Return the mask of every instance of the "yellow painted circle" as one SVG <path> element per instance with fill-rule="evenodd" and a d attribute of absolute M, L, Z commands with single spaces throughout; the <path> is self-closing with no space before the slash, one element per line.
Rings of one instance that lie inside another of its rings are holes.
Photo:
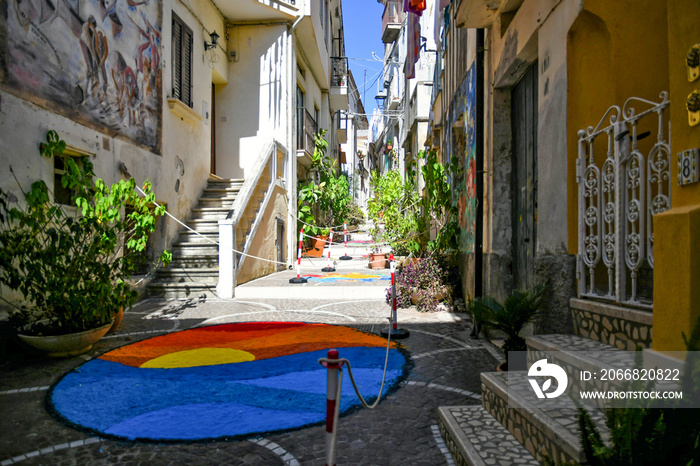
<path fill-rule="evenodd" d="M 171 353 L 149 360 L 144 363 L 139 367 L 146 368 L 162 368 L 166 369 L 216 365 L 242 362 L 255 360 L 255 356 L 247 351 L 228 348 L 201 348 L 190 350 Z"/>

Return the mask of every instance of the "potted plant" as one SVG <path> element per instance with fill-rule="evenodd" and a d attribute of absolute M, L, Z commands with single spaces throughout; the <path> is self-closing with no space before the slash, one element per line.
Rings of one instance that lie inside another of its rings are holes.
<path fill-rule="evenodd" d="M 449 282 L 447 269 L 440 264 L 437 251 L 430 252 L 419 262 L 409 262 L 400 269 L 396 276 L 396 284 L 397 302 L 399 307 L 408 307 L 414 304 L 419 312 L 434 312 L 439 310 L 439 304 L 444 301 L 451 305 L 452 299 L 452 288 Z M 390 293 L 390 289 L 386 291 Z"/>
<path fill-rule="evenodd" d="M 147 181 L 143 188 L 144 198 L 136 193 L 134 179 L 122 180 L 110 186 L 100 179 L 94 179 L 93 165 L 87 157 L 79 159 L 62 155 L 66 146 L 55 131 L 49 131 L 46 142 L 40 145 L 40 155 L 51 158 L 58 157 L 63 159 L 65 171 L 61 178 L 62 186 L 71 190 L 73 207 L 54 203 L 46 183 L 37 180 L 25 194 L 26 207 L 10 207 L 6 194 L 0 190 L 0 283 L 14 295 L 7 297 L 0 295 L 0 299 L 11 306 L 10 318 L 22 340 L 55 356 L 78 354 L 85 351 L 110 328 L 114 316 L 120 307 L 127 309 L 136 301 L 137 293 L 130 286 L 129 279 L 142 263 L 148 235 L 155 230 L 155 218 L 165 212 L 162 206 L 152 211 L 150 206 L 156 200 Z M 167 263 L 172 256 L 166 250 L 159 260 Z M 128 204 L 129 214 L 124 213 Z"/>
<path fill-rule="evenodd" d="M 524 326 L 532 321 L 541 311 L 544 299 L 545 286 L 539 285 L 525 291 L 513 290 L 503 303 L 500 303 L 492 297 L 477 298 L 470 301 L 469 308 L 474 320 L 474 324 L 477 328 L 484 328 L 488 330 L 496 330 L 504 332 L 506 337 L 502 348 L 505 354 L 506 362 L 500 366 L 504 371 L 509 369 L 509 352 L 523 352 L 527 349 L 525 340 L 520 334 Z M 520 361 L 511 361 L 510 368 L 524 366 L 524 359 Z"/>
<path fill-rule="evenodd" d="M 347 177 L 341 173 L 337 173 L 335 166 L 335 161 L 326 155 L 328 143 L 324 138 L 325 130 L 320 130 L 315 137 L 315 147 L 311 166 L 312 178 L 300 183 L 298 187 L 298 229 L 304 227 L 310 238 L 307 242 L 311 247 L 306 253 L 312 256 L 321 257 L 331 226 L 343 224 L 349 216 L 351 199 Z M 314 237 L 316 244 L 311 244 Z"/>

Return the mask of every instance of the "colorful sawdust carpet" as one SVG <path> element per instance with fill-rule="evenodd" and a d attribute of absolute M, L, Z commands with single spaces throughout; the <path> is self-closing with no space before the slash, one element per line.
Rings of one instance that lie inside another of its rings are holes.
<path fill-rule="evenodd" d="M 338 349 L 341 357 L 349 359 L 361 393 L 368 399 L 376 398 L 381 383 L 387 341 L 378 336 L 346 327 L 321 324 L 267 322 L 227 324 L 186 330 L 149 339 L 116 349 L 82 365 L 65 376 L 50 392 L 50 401 L 56 413 L 73 425 L 119 438 L 160 441 L 198 440 L 240 436 L 299 428 L 324 421 L 326 414 L 326 370 L 317 362 L 331 348 Z M 392 342 L 386 377 L 388 387 L 394 386 L 406 376 L 408 359 Z M 346 374 L 343 383 L 340 410 L 345 413 L 360 404 Z"/>
<path fill-rule="evenodd" d="M 344 273 L 308 274 L 301 275 L 311 281 L 317 281 L 323 283 L 348 282 L 362 282 L 385 281 L 389 281 L 391 278 L 389 274 L 371 273 L 373 274 L 353 272 L 351 273 Z"/>

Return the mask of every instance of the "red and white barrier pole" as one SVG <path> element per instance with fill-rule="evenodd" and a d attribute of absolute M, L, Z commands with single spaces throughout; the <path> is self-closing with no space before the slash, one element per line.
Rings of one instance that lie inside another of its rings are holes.
<path fill-rule="evenodd" d="M 328 262 L 326 267 L 322 268 L 322 272 L 334 272 L 336 271 L 335 267 L 332 266 L 331 257 L 331 248 L 333 237 L 333 230 L 331 229 L 329 234 L 328 247 Z"/>
<path fill-rule="evenodd" d="M 335 434 L 336 430 L 336 412 L 339 407 L 339 370 L 342 364 L 338 362 L 331 362 L 331 360 L 339 360 L 339 352 L 335 349 L 330 349 L 327 354 L 328 361 L 324 365 L 327 369 L 327 383 L 326 424 L 326 466 L 336 466 L 336 451 L 337 439 Z"/>
<path fill-rule="evenodd" d="M 342 260 L 352 260 L 352 257 L 347 255 L 347 224 L 348 223 L 344 222 L 344 243 L 345 255 L 340 257 L 339 259 Z"/>
<path fill-rule="evenodd" d="M 303 245 L 304 228 L 302 228 L 299 235 L 298 252 L 297 276 L 298 277 L 289 279 L 289 283 L 296 284 L 307 283 L 307 278 L 301 278 L 300 274 L 301 268 L 301 260 Z"/>
<path fill-rule="evenodd" d="M 395 269 L 394 254 L 390 253 L 391 286 L 392 293 L 391 304 L 392 308 L 391 313 L 391 328 L 382 330 L 381 335 L 386 338 L 391 334 L 391 339 L 400 339 L 407 338 L 411 333 L 407 330 L 398 328 L 397 320 L 397 303 L 395 279 Z"/>

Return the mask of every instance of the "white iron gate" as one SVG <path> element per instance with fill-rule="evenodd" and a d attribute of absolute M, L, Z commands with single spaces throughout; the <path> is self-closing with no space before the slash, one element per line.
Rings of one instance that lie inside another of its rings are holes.
<path fill-rule="evenodd" d="M 615 106 L 610 107 L 596 127 L 579 131 L 577 170 L 578 196 L 578 241 L 577 272 L 579 297 L 591 297 L 651 308 L 652 300 L 652 274 L 654 261 L 652 215 L 671 208 L 670 175 L 670 122 L 665 130 L 664 112 L 669 106 L 668 93 L 662 92 L 658 103 L 635 97 L 629 98 L 622 108 Z M 637 114 L 632 103 L 641 103 L 647 109 Z M 656 135 L 656 140 L 644 140 L 648 135 Z M 610 125 L 600 128 L 609 116 Z"/>

